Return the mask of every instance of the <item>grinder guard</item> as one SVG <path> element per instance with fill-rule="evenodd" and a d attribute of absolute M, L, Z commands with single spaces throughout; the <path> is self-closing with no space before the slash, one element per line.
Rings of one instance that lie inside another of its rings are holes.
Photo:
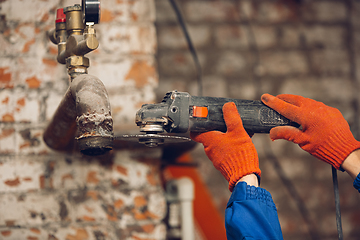
<path fill-rule="evenodd" d="M 145 132 L 157 133 L 162 132 L 165 130 L 169 133 L 184 133 L 188 131 L 189 127 L 189 111 L 188 113 L 190 96 L 188 93 L 180 92 L 173 91 L 166 94 L 161 103 L 155 104 L 146 104 L 142 106 L 140 110 L 136 113 L 136 117 L 135 122 L 140 127 L 140 131 Z"/>

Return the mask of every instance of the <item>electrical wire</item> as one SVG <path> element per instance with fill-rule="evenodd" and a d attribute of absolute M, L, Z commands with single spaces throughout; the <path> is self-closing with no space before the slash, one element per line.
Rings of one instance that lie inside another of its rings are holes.
<path fill-rule="evenodd" d="M 197 55 L 196 50 L 192 42 L 185 23 L 179 8 L 177 5 L 175 0 L 169 0 L 170 3 L 173 9 L 176 14 L 178 22 L 181 27 L 183 33 L 185 37 L 188 47 L 193 59 L 195 64 L 197 77 L 198 93 L 199 96 L 202 96 L 203 92 L 202 73 L 202 71 L 200 63 Z"/>
<path fill-rule="evenodd" d="M 343 236 L 341 218 L 340 204 L 339 191 L 337 175 L 337 171 L 332 165 L 332 175 L 334 190 L 335 201 L 336 211 L 336 222 L 338 234 L 338 238 L 339 240 L 343 240 Z"/>

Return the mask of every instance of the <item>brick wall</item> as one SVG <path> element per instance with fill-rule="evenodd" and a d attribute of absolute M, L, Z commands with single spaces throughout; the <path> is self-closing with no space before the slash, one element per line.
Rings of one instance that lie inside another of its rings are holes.
<path fill-rule="evenodd" d="M 55 27 L 55 9 L 82 3 L 76 0 L 36 0 L 32 1 L 12 0 L 4 0 L 0 5 L 0 239 L 138 239 L 164 239 L 166 230 L 162 220 L 166 213 L 165 199 L 159 178 L 159 151 L 140 151 L 116 150 L 103 157 L 85 157 L 78 153 L 64 154 L 52 151 L 43 142 L 42 133 L 56 110 L 68 86 L 68 78 L 65 66 L 56 62 L 57 48 L 46 36 L 46 31 Z M 155 98 L 154 89 L 157 85 L 157 73 L 155 69 L 156 34 L 154 25 L 155 15 L 154 1 L 144 0 L 106 0 L 101 3 L 102 14 L 100 24 L 95 26 L 100 44 L 99 49 L 87 55 L 90 59 L 89 73 L 101 79 L 108 90 L 114 123 L 115 134 L 135 129 L 134 118 L 136 110 L 145 102 L 153 102 Z"/>
<path fill-rule="evenodd" d="M 259 95 L 266 92 L 276 95 L 282 93 L 296 94 L 315 99 L 340 109 L 344 116 L 348 120 L 355 135 L 359 137 L 359 102 L 358 95 L 360 53 L 359 48 L 359 17 L 360 5 L 358 1 L 327 1 L 285 0 L 263 1 L 257 0 L 229 1 L 216 1 L 187 0 L 177 1 L 186 21 L 189 32 L 197 51 L 203 71 L 204 95 L 245 99 L 259 99 Z M 270 142 L 267 135 L 254 135 L 253 140 L 259 153 L 262 176 L 262 186 L 271 192 L 278 207 L 280 220 L 285 239 L 312 239 L 309 234 L 308 227 L 312 227 L 319 239 L 337 239 L 331 172 L 331 167 L 315 159 L 295 145 L 284 141 Z M 167 0 L 156 0 L 157 17 L 156 22 L 158 42 L 158 52 L 159 86 L 156 91 L 159 101 L 167 91 L 175 89 L 197 95 L 197 88 L 195 67 L 173 10 Z M 359 235 L 360 195 L 352 188 L 352 181 L 346 173 L 339 173 L 344 239 L 358 239 Z M 192 153 L 200 165 L 199 171 L 211 188 L 220 211 L 224 211 L 229 195 L 225 181 L 217 172 L 204 155 L 202 147 L 198 146 Z M 309 215 L 310 224 L 306 224 L 296 204 L 294 196 L 287 190 L 271 160 L 265 152 L 268 148 L 272 149 L 287 177 L 291 180 Z"/>
<path fill-rule="evenodd" d="M 48 149 L 42 139 L 42 134 L 68 87 L 68 79 L 65 66 L 56 63 L 57 47 L 46 38 L 46 31 L 54 27 L 55 9 L 80 2 L 73 0 L 36 0 L 32 1 L 6 0 L 0 3 L 0 211 L 0 239 L 164 239 L 166 231 L 162 220 L 166 214 L 165 201 L 159 175 L 159 150 L 133 151 L 117 150 L 104 157 L 85 157 L 79 154 L 61 154 Z M 340 109 L 352 128 L 354 134 L 358 134 L 358 100 L 359 20 L 360 4 L 356 1 L 257 1 L 212 1 L 184 0 L 179 2 L 203 68 L 204 95 L 250 99 L 257 99 L 259 93 L 291 93 L 313 98 Z M 99 49 L 87 55 L 90 59 L 89 73 L 100 78 L 108 89 L 116 134 L 135 130 L 134 117 L 136 110 L 144 103 L 159 101 L 167 91 L 175 89 L 197 94 L 195 67 L 173 12 L 167 0 L 102 0 L 102 18 L 100 24 L 95 26 L 100 44 Z M 336 239 L 335 216 L 330 166 L 315 160 L 296 146 L 282 141 L 270 143 L 266 136 L 257 135 L 252 138 L 259 152 L 262 174 L 262 186 L 271 192 L 277 205 L 285 239 L 312 239 L 293 196 L 285 187 L 264 149 L 272 149 L 285 173 L 298 192 L 320 239 Z M 343 223 L 345 239 L 358 239 L 360 220 L 359 195 L 352 187 L 352 180 L 344 173 L 339 173 Z M 224 211 L 229 195 L 226 182 L 213 167 L 204 154 L 201 146 L 197 146 L 191 153 L 199 164 L 199 172 L 209 186 L 220 211 Z M 255 36 L 256 50 L 251 35 L 251 30 Z"/>

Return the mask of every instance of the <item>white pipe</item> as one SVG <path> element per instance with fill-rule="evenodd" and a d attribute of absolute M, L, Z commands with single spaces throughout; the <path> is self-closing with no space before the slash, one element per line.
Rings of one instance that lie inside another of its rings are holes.
<path fill-rule="evenodd" d="M 181 215 L 180 213 L 181 221 L 181 240 L 195 240 L 194 217 L 193 211 L 194 189 L 194 185 L 191 179 L 187 177 L 184 177 L 168 183 L 177 190 L 177 199 L 180 203 Z"/>

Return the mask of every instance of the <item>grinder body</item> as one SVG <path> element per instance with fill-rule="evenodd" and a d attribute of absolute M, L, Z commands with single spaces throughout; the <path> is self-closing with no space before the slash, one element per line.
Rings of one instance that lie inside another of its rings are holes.
<path fill-rule="evenodd" d="M 142 132 L 151 133 L 159 133 L 165 131 L 169 133 L 204 132 L 216 130 L 226 132 L 226 125 L 223 118 L 222 108 L 225 103 L 233 101 L 236 105 L 245 129 L 249 134 L 260 133 L 269 133 L 270 129 L 277 126 L 284 126 L 288 125 L 298 127 L 300 126 L 296 123 L 292 122 L 274 110 L 268 107 L 258 100 L 245 100 L 228 98 L 208 97 L 191 96 L 189 93 L 173 91 L 167 93 L 161 103 L 155 104 L 146 104 L 136 113 L 136 123 Z"/>

